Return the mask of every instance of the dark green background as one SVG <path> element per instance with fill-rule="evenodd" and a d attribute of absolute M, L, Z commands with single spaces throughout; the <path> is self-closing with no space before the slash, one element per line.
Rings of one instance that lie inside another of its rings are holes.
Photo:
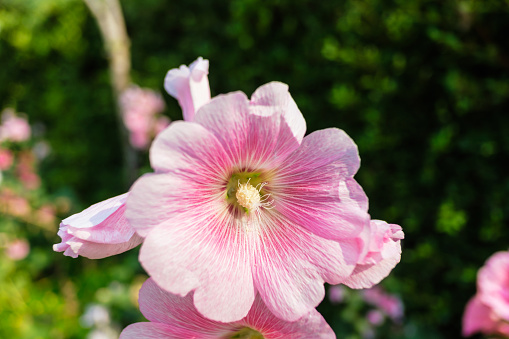
<path fill-rule="evenodd" d="M 133 80 L 140 85 L 164 91 L 162 85 L 166 71 L 202 56 L 210 60 L 210 84 L 213 95 L 239 90 L 250 94 L 260 85 L 276 79 L 286 83 L 308 123 L 308 132 L 334 126 L 345 130 L 358 144 L 362 165 L 356 177 L 370 198 L 371 217 L 402 225 L 406 235 L 402 260 L 385 284 L 390 291 L 400 294 L 405 304 L 406 322 L 417 328 L 415 334 L 407 337 L 459 338 L 462 312 L 467 301 L 475 292 L 476 271 L 491 254 L 508 247 L 509 185 L 507 159 L 509 152 L 509 7 L 508 1 L 380 0 L 313 1 L 291 0 L 183 1 L 146 0 L 122 2 L 131 43 Z M 76 196 L 82 207 L 125 191 L 121 154 L 105 54 L 97 25 L 82 2 L 74 0 L 34 1 L 0 0 L 0 108 L 9 106 L 27 114 L 31 122 L 43 122 L 53 152 L 41 170 L 45 188 L 51 194 L 62 192 Z M 78 261 L 51 254 L 51 261 L 58 269 L 48 265 L 42 276 L 57 280 L 57 270 L 79 274 Z M 105 270 L 112 264 L 140 273 L 141 269 L 132 263 L 137 255 L 130 254 L 94 263 L 92 270 Z M 166 114 L 174 120 L 182 118 L 177 101 L 165 94 Z M 335 312 L 330 304 L 320 306 L 333 327 Z M 147 170 L 147 154 L 141 154 L 140 168 Z"/>

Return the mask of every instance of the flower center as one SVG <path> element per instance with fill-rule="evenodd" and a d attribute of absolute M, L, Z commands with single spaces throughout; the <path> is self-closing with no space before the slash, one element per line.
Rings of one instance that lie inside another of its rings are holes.
<path fill-rule="evenodd" d="M 270 198 L 271 194 L 266 192 L 264 188 L 268 183 L 263 173 L 257 172 L 237 172 L 232 175 L 226 185 L 226 200 L 234 209 L 239 216 L 258 210 L 261 207 L 266 208 L 270 208 L 274 201 Z"/>
<path fill-rule="evenodd" d="M 264 339 L 264 336 L 259 332 L 253 329 L 248 327 L 245 327 L 237 331 L 229 337 L 227 338 L 232 339 Z"/>
<path fill-rule="evenodd" d="M 236 196 L 238 204 L 245 208 L 249 210 L 253 210 L 259 206 L 261 197 L 260 196 L 260 192 L 248 182 L 241 185 L 239 181 L 239 186 L 236 193 Z"/>

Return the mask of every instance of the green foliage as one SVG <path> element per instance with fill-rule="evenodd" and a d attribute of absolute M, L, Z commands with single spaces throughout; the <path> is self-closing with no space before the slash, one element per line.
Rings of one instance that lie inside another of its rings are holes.
<path fill-rule="evenodd" d="M 509 52 L 506 41 L 509 22 L 509 3 L 501 1 L 375 0 L 315 1 L 297 0 L 177 1 L 122 1 L 132 45 L 133 78 L 139 85 L 161 89 L 166 70 L 192 61 L 200 55 L 210 60 L 210 82 L 213 95 L 241 89 L 250 95 L 258 85 L 274 80 L 286 82 L 308 123 L 308 131 L 334 126 L 344 129 L 358 144 L 363 166 L 356 177 L 369 196 L 371 217 L 401 224 L 406 232 L 402 261 L 392 274 L 391 280 L 406 305 L 407 338 L 458 338 L 463 307 L 475 290 L 475 272 L 492 252 L 507 249 L 509 235 L 505 230 L 509 214 L 509 181 L 502 163 L 509 153 Z M 45 125 L 53 153 L 43 167 L 43 180 L 50 192 L 75 192 L 85 206 L 123 191 L 121 155 L 105 55 L 95 22 L 79 0 L 37 1 L 4 0 L 0 5 L 0 107 L 12 106 Z M 17 271 L 20 291 L 41 298 L 49 287 L 51 304 L 29 308 L 30 312 L 55 315 L 54 323 L 62 323 L 69 314 L 57 314 L 66 302 L 54 284 L 65 284 L 65 275 L 55 275 L 52 268 L 44 274 L 49 284 Z M 112 277 L 102 260 L 87 272 L 101 283 L 92 283 L 74 267 L 76 260 L 52 257 L 53 266 L 79 275 L 72 282 L 89 298 Z M 169 116 L 174 120 L 182 117 L 177 102 L 166 95 Z M 60 324 L 79 337 L 77 326 Z M 324 313 L 334 312 L 333 306 L 325 304 Z M 115 263 L 128 268 L 127 259 Z M 2 266 L 2 276 L 11 271 Z M 125 284 L 133 277 L 126 273 Z M 146 155 L 141 166 L 147 168 Z M 91 273 L 99 268 L 101 275 Z"/>

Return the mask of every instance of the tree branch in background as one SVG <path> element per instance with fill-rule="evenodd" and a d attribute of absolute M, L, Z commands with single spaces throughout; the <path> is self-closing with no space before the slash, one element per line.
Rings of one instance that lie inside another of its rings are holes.
<path fill-rule="evenodd" d="M 116 103 L 117 121 L 121 134 L 121 141 L 126 172 L 126 179 L 129 186 L 137 177 L 137 162 L 136 151 L 133 149 L 128 140 L 128 133 L 124 125 L 122 117 L 122 109 L 120 103 L 120 97 L 123 92 L 130 84 L 130 70 L 131 66 L 130 55 L 130 42 L 127 33 L 124 19 L 119 0 L 84 0 L 97 22 L 103 39 L 109 62 L 110 74 L 114 97 Z"/>

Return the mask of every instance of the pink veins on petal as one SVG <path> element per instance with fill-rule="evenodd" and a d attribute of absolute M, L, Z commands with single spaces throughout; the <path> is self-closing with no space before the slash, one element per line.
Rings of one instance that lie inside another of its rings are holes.
<path fill-rule="evenodd" d="M 258 294 L 275 316 L 288 321 L 295 321 L 312 310 L 324 297 L 324 282 L 335 284 L 343 282 L 353 271 L 360 258 L 362 247 L 356 238 L 369 224 L 366 195 L 353 178 L 360 162 L 356 145 L 342 130 L 333 128 L 314 132 L 304 138 L 306 127 L 304 119 L 284 84 L 273 82 L 258 88 L 250 100 L 241 91 L 217 96 L 198 110 L 192 122 L 174 122 L 156 138 L 150 150 L 150 161 L 155 172 L 141 177 L 134 185 L 127 202 L 126 217 L 139 235 L 146 237 L 140 253 L 140 261 L 149 274 L 163 289 L 183 296 L 192 291 L 195 305 L 199 312 L 210 319 L 226 322 L 236 321 L 246 316 Z"/>

